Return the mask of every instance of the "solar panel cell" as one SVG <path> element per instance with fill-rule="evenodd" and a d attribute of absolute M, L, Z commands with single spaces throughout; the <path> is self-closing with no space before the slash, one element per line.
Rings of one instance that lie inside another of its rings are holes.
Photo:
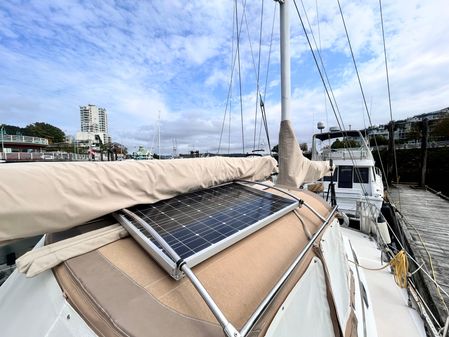
<path fill-rule="evenodd" d="M 247 187 L 240 184 L 233 183 L 182 195 L 150 205 L 139 205 L 129 209 L 151 226 L 174 250 L 179 256 L 187 261 L 200 261 L 225 248 L 297 206 L 297 201 L 285 198 L 266 192 Z M 134 219 L 130 219 L 131 223 L 154 244 L 163 251 L 157 241 L 142 227 Z"/>

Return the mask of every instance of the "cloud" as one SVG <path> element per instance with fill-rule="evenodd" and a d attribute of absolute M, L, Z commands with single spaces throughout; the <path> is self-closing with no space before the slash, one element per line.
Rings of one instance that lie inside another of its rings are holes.
<path fill-rule="evenodd" d="M 23 125 L 37 121 L 52 123 L 73 135 L 79 128 L 79 105 L 96 104 L 108 109 L 111 137 L 131 147 L 143 144 L 152 146 L 159 113 L 161 117 L 161 141 L 166 152 L 172 152 L 173 138 L 177 139 L 179 152 L 197 148 L 203 151 L 216 151 L 222 138 L 221 150 L 240 151 L 242 145 L 239 77 L 237 63 L 234 69 L 230 108 L 226 106 L 232 59 L 236 54 L 236 38 L 232 31 L 235 10 L 233 2 L 218 1 L 175 1 L 155 3 L 140 1 L 118 2 L 106 0 L 101 2 L 24 0 L 19 4 L 6 1 L 0 3 L 0 123 Z M 449 4 L 445 0 L 417 1 L 400 0 L 383 4 L 394 120 L 448 106 L 449 50 L 447 40 Z M 260 71 L 258 54 L 261 5 L 248 1 L 244 16 L 240 1 L 238 11 L 241 61 L 243 126 L 246 152 L 253 150 L 256 106 L 256 78 L 259 70 L 260 91 L 264 92 L 266 79 L 268 84 L 265 102 L 272 144 L 277 143 L 280 116 L 279 53 L 278 4 L 265 1 L 261 45 Z M 368 122 L 336 1 L 319 1 L 304 1 L 305 9 L 326 67 L 345 124 L 362 129 Z M 378 1 L 341 1 L 372 120 L 376 124 L 388 122 L 389 116 Z M 291 9 L 292 61 L 292 118 L 300 141 L 309 141 L 318 121 L 323 120 L 330 126 L 336 123 L 309 50 L 293 5 Z M 276 17 L 270 60 L 270 70 L 267 77 L 272 21 Z M 260 118 L 256 124 L 256 147 L 259 147 Z M 266 144 L 263 131 L 260 139 Z"/>

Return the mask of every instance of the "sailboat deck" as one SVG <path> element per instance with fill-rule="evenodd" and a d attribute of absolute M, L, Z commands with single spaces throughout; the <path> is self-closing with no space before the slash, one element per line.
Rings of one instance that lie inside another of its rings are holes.
<path fill-rule="evenodd" d="M 399 219 L 407 237 L 411 248 L 415 257 L 420 264 L 424 263 L 425 270 L 432 274 L 432 264 L 435 274 L 436 280 L 445 291 L 449 293 L 449 263 L 448 259 L 449 253 L 449 201 L 448 201 L 429 191 L 412 187 L 407 185 L 397 185 L 396 188 L 392 188 L 390 192 L 391 196 L 396 206 L 405 218 Z M 436 306 L 442 320 L 446 320 L 447 312 L 445 306 L 449 306 L 449 299 L 445 297 L 445 305 L 442 301 L 433 283 L 425 276 L 424 281 Z"/>
<path fill-rule="evenodd" d="M 132 238 L 126 238 L 109 244 L 96 250 L 69 260 L 55 268 L 55 274 L 70 302 L 90 324 L 91 328 L 99 335 L 121 335 L 146 336 L 180 335 L 181 330 L 184 336 L 222 336 L 223 331 L 191 282 L 185 278 L 175 282 Z M 195 273 L 216 303 L 233 324 L 240 329 L 280 277 L 308 242 L 304 227 L 296 215 L 291 212 L 193 268 Z M 284 287 L 267 314 L 270 320 L 291 289 L 300 277 L 313 256 L 311 251 L 305 259 L 304 264 L 295 269 L 294 276 Z M 298 210 L 308 231 L 313 232 L 319 227 L 322 221 L 304 206 Z M 328 214 L 329 207 L 310 192 L 295 192 L 321 214 Z M 263 317 L 255 329 L 256 335 L 268 327 Z"/>
<path fill-rule="evenodd" d="M 372 331 L 374 325 L 378 336 L 387 337 L 423 337 L 427 335 L 418 312 L 414 309 L 408 306 L 408 296 L 406 290 L 398 287 L 393 278 L 390 269 L 376 270 L 367 270 L 359 267 L 359 271 L 363 283 L 368 294 L 369 304 L 367 311 L 372 310 L 375 321 L 370 320 L 368 314 L 366 324 L 368 331 Z M 375 269 L 380 267 L 385 264 L 381 259 L 381 252 L 374 241 L 369 239 L 367 235 L 349 228 L 343 228 L 342 233 L 345 238 L 347 243 L 353 248 L 357 256 L 359 263 L 364 267 Z M 359 336 L 364 336 L 363 329 L 365 323 L 362 320 L 359 324 Z M 352 269 L 356 274 L 355 265 L 351 264 Z M 350 247 L 347 256 L 351 256 Z M 359 305 L 360 299 L 355 304 Z"/>

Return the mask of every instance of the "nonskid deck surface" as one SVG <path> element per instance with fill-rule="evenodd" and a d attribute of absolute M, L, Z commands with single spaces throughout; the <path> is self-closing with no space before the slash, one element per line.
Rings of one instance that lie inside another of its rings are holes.
<path fill-rule="evenodd" d="M 372 271 L 359 268 L 359 272 L 366 281 L 365 287 L 368 293 L 368 297 L 370 301 L 369 305 L 372 309 L 374 315 L 375 325 L 379 337 L 425 337 L 426 335 L 422 321 L 417 311 L 408 306 L 408 298 L 406 290 L 399 288 L 396 284 L 389 268 L 377 271 Z M 378 268 L 385 264 L 381 259 L 381 251 L 377 248 L 376 243 L 363 233 L 347 228 L 342 228 L 342 234 L 355 251 L 360 265 L 369 268 Z M 347 253 L 349 260 L 353 260 L 351 251 Z M 355 271 L 355 266 L 351 262 L 351 268 Z M 361 300 L 356 298 L 356 302 Z M 359 321 L 359 325 L 364 324 Z"/>
<path fill-rule="evenodd" d="M 199 336 L 201 330 L 204 336 L 222 335 L 223 331 L 217 324 L 216 320 L 202 298 L 188 279 L 174 280 L 131 238 L 125 238 L 102 247 L 97 250 L 66 261 L 56 272 L 58 281 L 64 282 L 63 289 L 70 289 L 82 283 L 84 293 L 95 298 L 95 303 L 89 303 L 89 308 L 83 311 L 83 315 L 92 315 L 96 312 L 108 312 L 109 316 L 103 318 L 117 323 L 121 328 L 132 331 L 131 335 L 140 336 L 148 336 L 148 330 L 158 334 L 169 320 L 177 323 L 170 325 L 170 330 L 158 335 L 179 335 L 180 330 L 184 336 Z M 265 297 L 308 242 L 305 230 L 314 233 L 323 222 L 305 206 L 297 211 L 304 224 L 292 211 L 217 254 L 199 264 L 192 269 L 220 309 L 234 326 L 239 329 L 246 323 L 261 301 Z M 296 194 L 320 214 L 329 214 L 329 207 L 313 193 L 297 191 Z M 77 291 L 67 295 L 80 306 L 86 305 L 84 298 L 78 296 Z M 271 319 L 278 309 L 274 306 L 263 316 L 262 321 Z M 302 268 L 298 268 L 289 284 L 294 284 L 300 277 Z M 103 333 L 110 328 L 102 326 L 95 326 L 94 330 Z M 282 303 L 283 298 L 288 295 L 288 286 L 277 300 Z M 181 320 L 184 325 L 197 330 L 188 332 L 182 328 Z M 308 264 L 313 254 L 306 255 L 304 266 Z"/>

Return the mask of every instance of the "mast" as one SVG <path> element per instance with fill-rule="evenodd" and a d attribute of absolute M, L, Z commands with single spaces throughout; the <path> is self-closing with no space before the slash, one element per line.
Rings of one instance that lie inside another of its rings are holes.
<path fill-rule="evenodd" d="M 295 147 L 297 143 L 290 121 L 291 111 L 291 80 L 290 71 L 291 67 L 290 54 L 290 33 L 289 10 L 289 0 L 278 0 L 280 5 L 280 49 L 281 71 L 281 119 L 279 135 L 278 156 L 278 160 L 279 172 L 277 180 L 277 184 L 294 187 L 299 187 L 294 176 L 296 168 L 295 159 L 296 155 Z"/>
<path fill-rule="evenodd" d="M 308 159 L 304 157 L 299 145 L 293 128 L 290 121 L 291 115 L 291 80 L 290 71 L 291 67 L 290 54 L 290 34 L 289 11 L 289 4 L 290 0 L 278 0 L 280 4 L 280 45 L 281 67 L 281 120 L 279 136 L 278 154 L 279 172 L 276 184 L 290 187 L 297 188 L 307 179 L 311 181 L 318 179 L 323 176 L 328 172 L 330 167 L 328 162 L 312 162 Z"/>
<path fill-rule="evenodd" d="M 281 67 L 281 121 L 290 120 L 291 100 L 291 88 L 290 43 L 290 31 L 289 8 L 289 0 L 279 0 L 280 8 L 280 45 Z"/>

